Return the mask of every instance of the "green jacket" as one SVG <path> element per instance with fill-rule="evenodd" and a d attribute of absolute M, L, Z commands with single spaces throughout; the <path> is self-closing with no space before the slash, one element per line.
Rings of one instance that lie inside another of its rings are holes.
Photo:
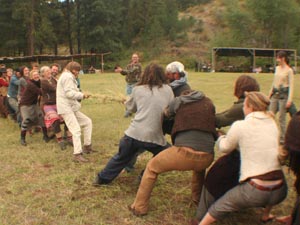
<path fill-rule="evenodd" d="M 244 98 L 240 98 L 237 102 L 234 102 L 233 106 L 227 110 L 223 112 L 219 113 L 216 114 L 216 127 L 218 128 L 225 127 L 230 125 L 234 122 L 238 120 L 242 120 L 244 119 L 243 106 Z"/>
<path fill-rule="evenodd" d="M 128 64 L 125 70 L 122 70 L 121 73 L 122 75 L 126 76 L 125 79 L 128 84 L 134 84 L 138 82 L 141 76 L 142 71 L 142 67 L 140 63 L 135 63 L 137 64 Z"/>

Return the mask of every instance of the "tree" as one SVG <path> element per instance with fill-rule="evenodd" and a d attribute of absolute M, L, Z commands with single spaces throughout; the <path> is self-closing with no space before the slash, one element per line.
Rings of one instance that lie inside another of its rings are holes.
<path fill-rule="evenodd" d="M 17 21 L 12 18 L 13 10 L 12 5 L 10 0 L 0 0 L 0 22 L 1 32 L 2 30 L 0 37 L 0 54 L 5 55 L 14 55 L 17 53 L 16 52 L 20 51 L 22 45 L 21 42 L 18 37 L 20 36 L 21 32 L 21 26 L 20 28 L 21 21 Z M 19 27 L 19 29 L 13 29 L 11 28 L 16 28 Z"/>
<path fill-rule="evenodd" d="M 257 0 L 246 0 L 246 6 L 252 14 L 252 19 L 256 27 L 257 32 L 256 37 L 257 41 L 264 47 L 288 47 L 290 42 L 293 37 L 295 33 L 295 28 L 298 27 L 299 11 L 299 4 L 297 4 L 295 0 L 288 0 L 283 2 L 279 0 L 274 0 L 270 1 L 264 0 L 265 1 Z"/>
<path fill-rule="evenodd" d="M 259 47 L 266 48 L 296 48 L 299 37 L 297 31 L 300 31 L 298 23 L 300 12 L 299 2 L 298 4 L 296 0 L 288 0 L 284 2 L 277 0 L 267 1 L 269 0 L 246 0 L 242 2 L 237 0 L 229 0 L 225 3 L 227 7 L 223 16 L 224 21 L 222 25 L 225 25 L 226 29 L 223 29 L 224 31 L 222 36 L 217 36 L 214 38 L 214 42 L 217 40 L 218 45 L 227 46 Z"/>
<path fill-rule="evenodd" d="M 123 18 L 122 11 L 122 0 L 113 0 L 109 1 L 103 0 L 83 0 L 82 3 L 82 9 L 81 13 L 82 21 L 81 25 L 82 29 L 82 41 L 84 49 L 89 50 L 93 48 L 99 52 L 113 51 L 121 48 L 122 46 L 121 36 L 123 31 L 121 26 Z"/>
<path fill-rule="evenodd" d="M 148 1 L 146 0 L 131 0 L 129 5 L 128 14 L 128 30 L 131 35 L 131 39 L 143 45 L 152 45 L 158 42 L 159 40 L 171 38 L 174 33 L 178 32 L 178 10 L 176 0 L 163 0 L 165 1 L 157 0 Z"/>
<path fill-rule="evenodd" d="M 38 12 L 39 0 L 15 0 L 12 5 L 12 19 L 14 19 L 18 21 L 22 21 L 20 24 L 22 30 L 23 36 L 25 36 L 27 41 L 27 45 L 25 48 L 25 54 L 28 55 L 32 55 L 34 54 L 35 42 L 36 20 L 35 19 L 37 15 Z"/>

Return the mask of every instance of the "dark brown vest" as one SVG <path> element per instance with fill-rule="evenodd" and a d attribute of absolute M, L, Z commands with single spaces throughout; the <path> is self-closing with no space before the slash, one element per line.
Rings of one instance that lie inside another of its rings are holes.
<path fill-rule="evenodd" d="M 210 132 L 216 136 L 215 121 L 215 108 L 212 102 L 209 98 L 205 97 L 200 100 L 190 103 L 185 104 L 181 104 L 179 108 L 176 113 L 175 120 L 172 131 L 172 140 L 174 141 L 177 133 L 182 131 L 191 130 L 199 130 L 203 131 Z"/>

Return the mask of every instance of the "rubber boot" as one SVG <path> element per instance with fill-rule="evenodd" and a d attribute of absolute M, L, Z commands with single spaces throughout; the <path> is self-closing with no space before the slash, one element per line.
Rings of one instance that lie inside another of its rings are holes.
<path fill-rule="evenodd" d="M 26 140 L 26 132 L 28 131 L 24 130 L 21 130 L 21 140 L 20 141 L 21 145 L 26 146 L 27 145 Z"/>
<path fill-rule="evenodd" d="M 50 137 L 49 139 L 47 132 L 47 128 L 46 127 L 42 127 L 43 136 L 43 140 L 47 143 L 52 139 Z"/>

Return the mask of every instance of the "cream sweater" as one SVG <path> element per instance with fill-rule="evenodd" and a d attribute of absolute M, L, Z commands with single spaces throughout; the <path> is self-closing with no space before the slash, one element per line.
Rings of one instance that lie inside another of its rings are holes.
<path fill-rule="evenodd" d="M 234 122 L 226 136 L 224 135 L 220 137 L 217 142 L 217 147 L 221 152 L 228 153 L 239 147 L 241 154 L 240 182 L 245 181 L 247 178 L 267 173 L 273 171 L 282 169 L 278 160 L 279 132 L 276 123 L 272 117 L 263 112 L 252 112 L 245 117 L 245 120 Z"/>
<path fill-rule="evenodd" d="M 66 114 L 75 112 L 80 110 L 81 106 L 80 102 L 77 100 L 82 100 L 84 96 L 84 94 L 80 92 L 77 86 L 77 82 L 73 74 L 69 71 L 65 70 L 61 75 L 59 79 L 57 84 L 56 95 L 57 108 L 58 114 Z"/>
<path fill-rule="evenodd" d="M 289 67 L 288 66 L 286 67 L 277 66 L 275 71 L 273 83 L 271 88 L 270 93 L 272 93 L 272 91 L 273 87 L 278 89 L 281 87 L 289 87 L 288 100 L 288 101 L 292 102 L 293 94 L 294 90 L 294 77 L 293 70 Z"/>

